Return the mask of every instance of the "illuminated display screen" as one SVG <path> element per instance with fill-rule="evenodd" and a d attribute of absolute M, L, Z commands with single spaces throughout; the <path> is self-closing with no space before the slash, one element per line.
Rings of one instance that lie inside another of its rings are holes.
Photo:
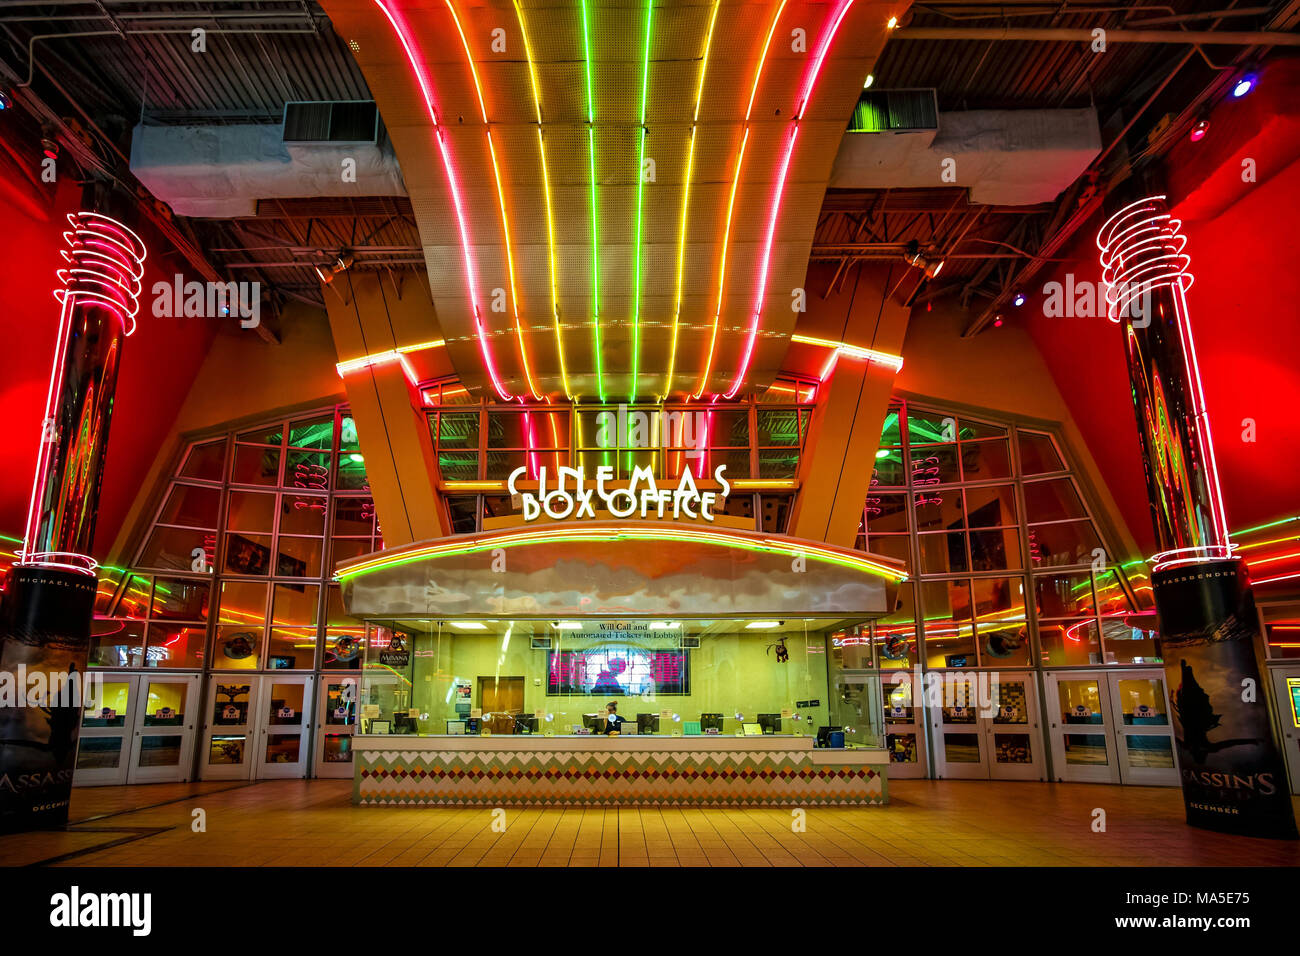
<path fill-rule="evenodd" d="M 653 694 L 666 695 L 689 695 L 689 665 L 688 652 L 683 650 L 651 650 L 621 646 L 602 646 L 596 648 L 548 652 L 547 695 L 566 695 L 624 696 Z"/>
<path fill-rule="evenodd" d="M 1296 727 L 1300 727 L 1300 678 L 1288 678 L 1287 682 L 1290 699 L 1292 713 L 1293 723 Z"/>

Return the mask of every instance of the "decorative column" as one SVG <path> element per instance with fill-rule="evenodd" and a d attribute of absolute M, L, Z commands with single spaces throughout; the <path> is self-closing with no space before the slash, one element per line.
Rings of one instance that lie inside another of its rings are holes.
<path fill-rule="evenodd" d="M 1282 838 L 1297 837 L 1283 760 L 1276 745 L 1255 650 L 1259 624 L 1246 566 L 1230 542 L 1185 292 L 1193 283 L 1180 222 L 1169 215 L 1164 196 L 1155 195 L 1124 206 L 1106 221 L 1097 236 L 1110 321 L 1122 324 L 1152 517 L 1159 550 L 1151 559 L 1153 584 L 1188 824 L 1235 834 Z"/>
<path fill-rule="evenodd" d="M 0 694 L 0 832 L 62 826 L 66 820 L 84 697 L 90 627 L 97 585 L 96 562 L 90 556 L 122 342 L 134 332 L 146 249 L 138 236 L 118 221 L 96 212 L 69 214 L 70 230 L 64 233 L 66 267 L 58 271 L 61 313 L 23 546 L 0 601 L 0 677 L 9 692 Z"/>

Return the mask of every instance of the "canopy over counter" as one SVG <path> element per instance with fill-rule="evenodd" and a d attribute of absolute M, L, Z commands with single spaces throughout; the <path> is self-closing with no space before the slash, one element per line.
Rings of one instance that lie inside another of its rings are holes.
<path fill-rule="evenodd" d="M 898 584 L 907 574 L 900 563 L 888 558 L 802 539 L 726 528 L 657 521 L 605 521 L 545 524 L 421 542 L 380 552 L 342 564 L 337 571 L 348 613 L 362 619 L 441 618 L 470 615 L 531 616 L 587 615 L 724 617 L 741 616 L 874 618 L 894 611 Z"/>

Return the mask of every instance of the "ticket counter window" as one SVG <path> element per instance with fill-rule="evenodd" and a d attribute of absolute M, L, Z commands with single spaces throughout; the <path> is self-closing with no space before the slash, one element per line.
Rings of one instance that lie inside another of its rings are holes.
<path fill-rule="evenodd" d="M 361 732 L 376 734 L 534 734 L 576 737 L 606 731 L 607 704 L 616 702 L 621 735 L 656 734 L 665 736 L 775 734 L 811 737 L 839 717 L 845 686 L 839 654 L 832 661 L 833 640 L 867 633 L 845 621 L 554 620 L 384 621 L 368 646 L 360 699 Z M 864 701 L 853 707 L 855 744 L 877 745 L 883 731 L 880 707 Z"/>

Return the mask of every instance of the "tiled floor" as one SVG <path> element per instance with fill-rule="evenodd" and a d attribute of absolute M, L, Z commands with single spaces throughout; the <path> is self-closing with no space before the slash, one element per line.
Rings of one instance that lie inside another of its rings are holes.
<path fill-rule="evenodd" d="M 807 809 L 805 830 L 797 831 L 789 809 L 506 809 L 502 819 L 487 808 L 353 808 L 349 802 L 351 782 L 322 780 L 229 784 L 184 784 L 74 790 L 70 831 L 0 837 L 0 862 L 5 864 L 112 865 L 582 866 L 1011 865 L 1300 865 L 1300 844 L 1226 836 L 1190 829 L 1183 822 L 1181 795 L 1176 789 L 1067 784 L 946 781 L 890 781 L 891 805 L 883 808 Z M 192 830 L 195 809 L 206 811 L 206 833 Z M 1106 832 L 1093 831 L 1094 810 L 1105 810 Z"/>

